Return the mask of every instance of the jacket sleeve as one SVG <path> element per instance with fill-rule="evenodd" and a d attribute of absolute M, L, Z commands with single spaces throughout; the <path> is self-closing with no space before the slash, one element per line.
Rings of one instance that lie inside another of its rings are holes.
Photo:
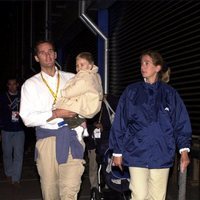
<path fill-rule="evenodd" d="M 87 92 L 88 88 L 87 89 L 87 84 L 88 84 L 86 80 L 76 75 L 76 77 L 74 81 L 67 85 L 67 87 L 66 87 L 62 90 L 61 91 L 61 96 L 67 98 L 71 98 L 79 96 Z M 90 78 L 89 76 L 88 78 Z"/>
<path fill-rule="evenodd" d="M 0 95 L 0 128 L 4 127 L 3 126 L 3 110 L 2 107 L 3 109 L 2 100 L 2 95 Z"/>
<path fill-rule="evenodd" d="M 116 111 L 114 120 L 110 131 L 109 142 L 109 148 L 112 149 L 113 153 L 118 154 L 123 154 L 123 148 L 124 150 L 123 143 L 123 139 L 127 130 L 126 126 L 127 122 L 127 114 L 126 91 L 125 91 L 120 98 L 119 101 Z"/>
<path fill-rule="evenodd" d="M 188 113 L 185 105 L 183 101 L 177 92 L 175 92 L 175 110 L 173 122 L 174 122 L 174 132 L 177 146 L 179 150 L 183 148 L 190 148 L 191 145 L 192 133 L 191 125 Z"/>

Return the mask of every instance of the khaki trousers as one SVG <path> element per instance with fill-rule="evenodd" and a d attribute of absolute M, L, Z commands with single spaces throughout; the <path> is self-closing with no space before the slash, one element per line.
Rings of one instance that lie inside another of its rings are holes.
<path fill-rule="evenodd" d="M 131 200 L 165 200 L 167 187 L 169 171 L 169 168 L 159 169 L 152 169 L 133 167 L 129 167 L 130 175 L 130 185 L 129 187 L 132 192 L 131 193 Z"/>
<path fill-rule="evenodd" d="M 38 151 L 38 157 L 36 161 L 37 165 L 37 169 L 40 176 L 40 180 L 42 193 L 44 200 L 77 200 L 77 195 L 80 189 L 81 181 L 81 177 L 84 171 L 84 160 L 78 159 L 73 159 L 70 152 L 67 162 L 63 164 L 58 165 L 56 158 L 55 141 L 55 137 L 48 137 L 48 138 L 37 140 L 36 147 Z"/>
<path fill-rule="evenodd" d="M 95 187 L 98 188 L 98 180 L 97 176 L 98 166 L 96 159 L 96 149 L 92 149 L 94 150 L 88 150 L 89 167 L 89 177 L 91 188 Z"/>

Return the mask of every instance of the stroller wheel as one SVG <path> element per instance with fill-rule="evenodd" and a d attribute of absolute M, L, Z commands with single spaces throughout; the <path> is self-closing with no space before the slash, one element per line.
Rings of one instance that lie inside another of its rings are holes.
<path fill-rule="evenodd" d="M 101 200 L 101 195 L 97 188 L 92 188 L 91 191 L 91 195 L 90 200 Z"/>

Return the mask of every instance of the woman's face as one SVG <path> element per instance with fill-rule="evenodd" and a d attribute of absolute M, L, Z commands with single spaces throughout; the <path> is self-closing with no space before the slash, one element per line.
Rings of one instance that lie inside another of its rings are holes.
<path fill-rule="evenodd" d="M 141 73 L 144 79 L 145 77 L 146 81 L 150 83 L 154 83 L 157 79 L 157 75 L 160 70 L 161 70 L 161 66 L 159 65 L 154 65 L 152 58 L 148 55 L 144 55 L 143 57 L 142 55 L 141 62 Z"/>

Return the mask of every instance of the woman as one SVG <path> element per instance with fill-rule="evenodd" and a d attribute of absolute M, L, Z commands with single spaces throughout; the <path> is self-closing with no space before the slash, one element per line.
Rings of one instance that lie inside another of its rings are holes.
<path fill-rule="evenodd" d="M 131 180 L 130 181 L 131 199 L 138 200 L 150 199 L 161 200 L 165 200 L 168 178 L 169 170 L 173 165 L 177 146 L 181 155 L 181 171 L 183 172 L 187 167 L 189 163 L 188 153 L 190 149 L 191 135 L 191 126 L 188 114 L 184 104 L 177 91 L 163 81 L 169 80 L 169 70 L 164 65 L 163 57 L 157 52 L 149 50 L 141 54 L 141 73 L 144 79 L 144 81 L 132 84 L 127 87 L 120 98 L 115 117 L 111 130 L 110 137 L 110 147 L 113 151 L 113 164 L 123 170 L 122 165 L 128 166 L 129 168 Z"/>

